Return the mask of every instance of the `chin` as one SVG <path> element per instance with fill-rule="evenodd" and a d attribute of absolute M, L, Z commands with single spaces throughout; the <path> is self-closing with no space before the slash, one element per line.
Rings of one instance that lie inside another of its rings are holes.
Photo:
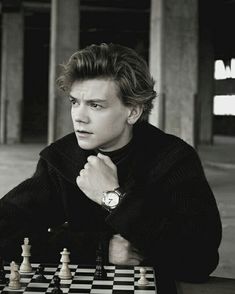
<path fill-rule="evenodd" d="M 77 140 L 78 144 L 81 149 L 88 150 L 92 150 L 96 148 L 97 148 L 97 146 L 93 144 L 85 143 L 87 142 L 82 142 L 79 140 Z"/>
<path fill-rule="evenodd" d="M 96 147 L 91 146 L 88 144 L 83 144 L 78 142 L 78 144 L 81 149 L 88 150 L 92 150 L 96 148 Z"/>

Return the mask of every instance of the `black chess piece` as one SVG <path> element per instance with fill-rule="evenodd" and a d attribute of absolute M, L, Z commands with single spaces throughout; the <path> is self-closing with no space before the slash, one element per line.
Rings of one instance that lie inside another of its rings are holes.
<path fill-rule="evenodd" d="M 5 272 L 3 262 L 3 260 L 0 256 L 0 284 L 7 284 L 8 281 L 5 276 Z"/>
<path fill-rule="evenodd" d="M 40 264 L 37 269 L 36 272 L 36 273 L 38 276 L 34 279 L 38 282 L 43 282 L 47 281 L 46 277 L 44 275 L 44 266 Z"/>
<path fill-rule="evenodd" d="M 54 282 L 54 287 L 51 292 L 53 294 L 63 294 L 63 292 L 60 288 L 60 282 L 61 280 L 59 276 L 54 276 L 53 280 Z"/>
<path fill-rule="evenodd" d="M 96 269 L 94 275 L 94 279 L 101 280 L 105 280 L 107 277 L 107 273 L 104 267 L 103 262 L 103 257 L 102 246 L 99 246 L 99 247 L 96 253 Z"/>

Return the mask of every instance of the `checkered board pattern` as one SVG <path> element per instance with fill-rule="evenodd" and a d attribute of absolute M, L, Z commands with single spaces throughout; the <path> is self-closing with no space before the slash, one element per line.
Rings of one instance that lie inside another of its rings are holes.
<path fill-rule="evenodd" d="M 72 274 L 72 280 L 61 280 L 61 289 L 64 294 L 74 293 L 113 294 L 157 294 L 154 272 L 153 267 L 146 267 L 146 277 L 149 282 L 147 286 L 139 286 L 137 282 L 140 277 L 140 266 L 105 266 L 107 277 L 105 280 L 94 280 L 95 266 L 74 265 L 70 264 L 69 267 Z M 54 286 L 53 283 L 53 277 L 59 273 L 61 266 L 49 265 L 50 264 L 45 265 L 44 275 L 48 281 L 39 283 L 34 279 L 38 276 L 34 273 L 40 264 L 32 264 L 33 273 L 21 274 L 21 289 L 17 290 L 11 290 L 5 285 L 0 285 L 0 293 L 5 294 L 38 294 L 51 293 Z M 5 265 L 6 276 L 8 279 L 10 271 L 10 267 Z"/>

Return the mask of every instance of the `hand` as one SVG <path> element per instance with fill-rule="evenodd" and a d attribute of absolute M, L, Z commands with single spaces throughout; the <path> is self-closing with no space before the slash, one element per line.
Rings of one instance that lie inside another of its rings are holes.
<path fill-rule="evenodd" d="M 116 265 L 138 265 L 142 262 L 144 258 L 140 255 L 139 251 L 130 244 L 130 242 L 125 239 L 120 235 L 118 234 L 119 235 L 114 235 L 109 244 L 109 262 Z"/>
<path fill-rule="evenodd" d="M 76 180 L 78 187 L 83 191 L 85 195 L 93 201 L 101 205 L 101 200 L 103 196 L 103 192 L 113 190 L 119 186 L 117 172 L 117 167 L 108 156 L 103 155 L 99 153 L 97 156 L 90 156 L 87 158 L 87 162 L 82 170 L 81 170 L 79 175 Z"/>

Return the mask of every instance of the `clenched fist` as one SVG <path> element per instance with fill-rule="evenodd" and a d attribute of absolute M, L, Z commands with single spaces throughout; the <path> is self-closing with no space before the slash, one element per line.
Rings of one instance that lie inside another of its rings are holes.
<path fill-rule="evenodd" d="M 108 156 L 103 155 L 100 153 L 96 156 L 90 156 L 87 158 L 87 162 L 82 170 L 81 170 L 79 175 L 76 180 L 78 187 L 83 191 L 85 195 L 93 201 L 101 205 L 101 200 L 103 196 L 103 192 L 116 189 L 119 186 L 117 172 L 117 167 Z"/>
<path fill-rule="evenodd" d="M 123 238 L 121 235 L 117 234 L 118 235 L 114 235 L 109 244 L 109 262 L 116 265 L 138 265 L 142 262 L 144 258 L 141 255 L 138 250 L 131 245 L 130 242 Z"/>

